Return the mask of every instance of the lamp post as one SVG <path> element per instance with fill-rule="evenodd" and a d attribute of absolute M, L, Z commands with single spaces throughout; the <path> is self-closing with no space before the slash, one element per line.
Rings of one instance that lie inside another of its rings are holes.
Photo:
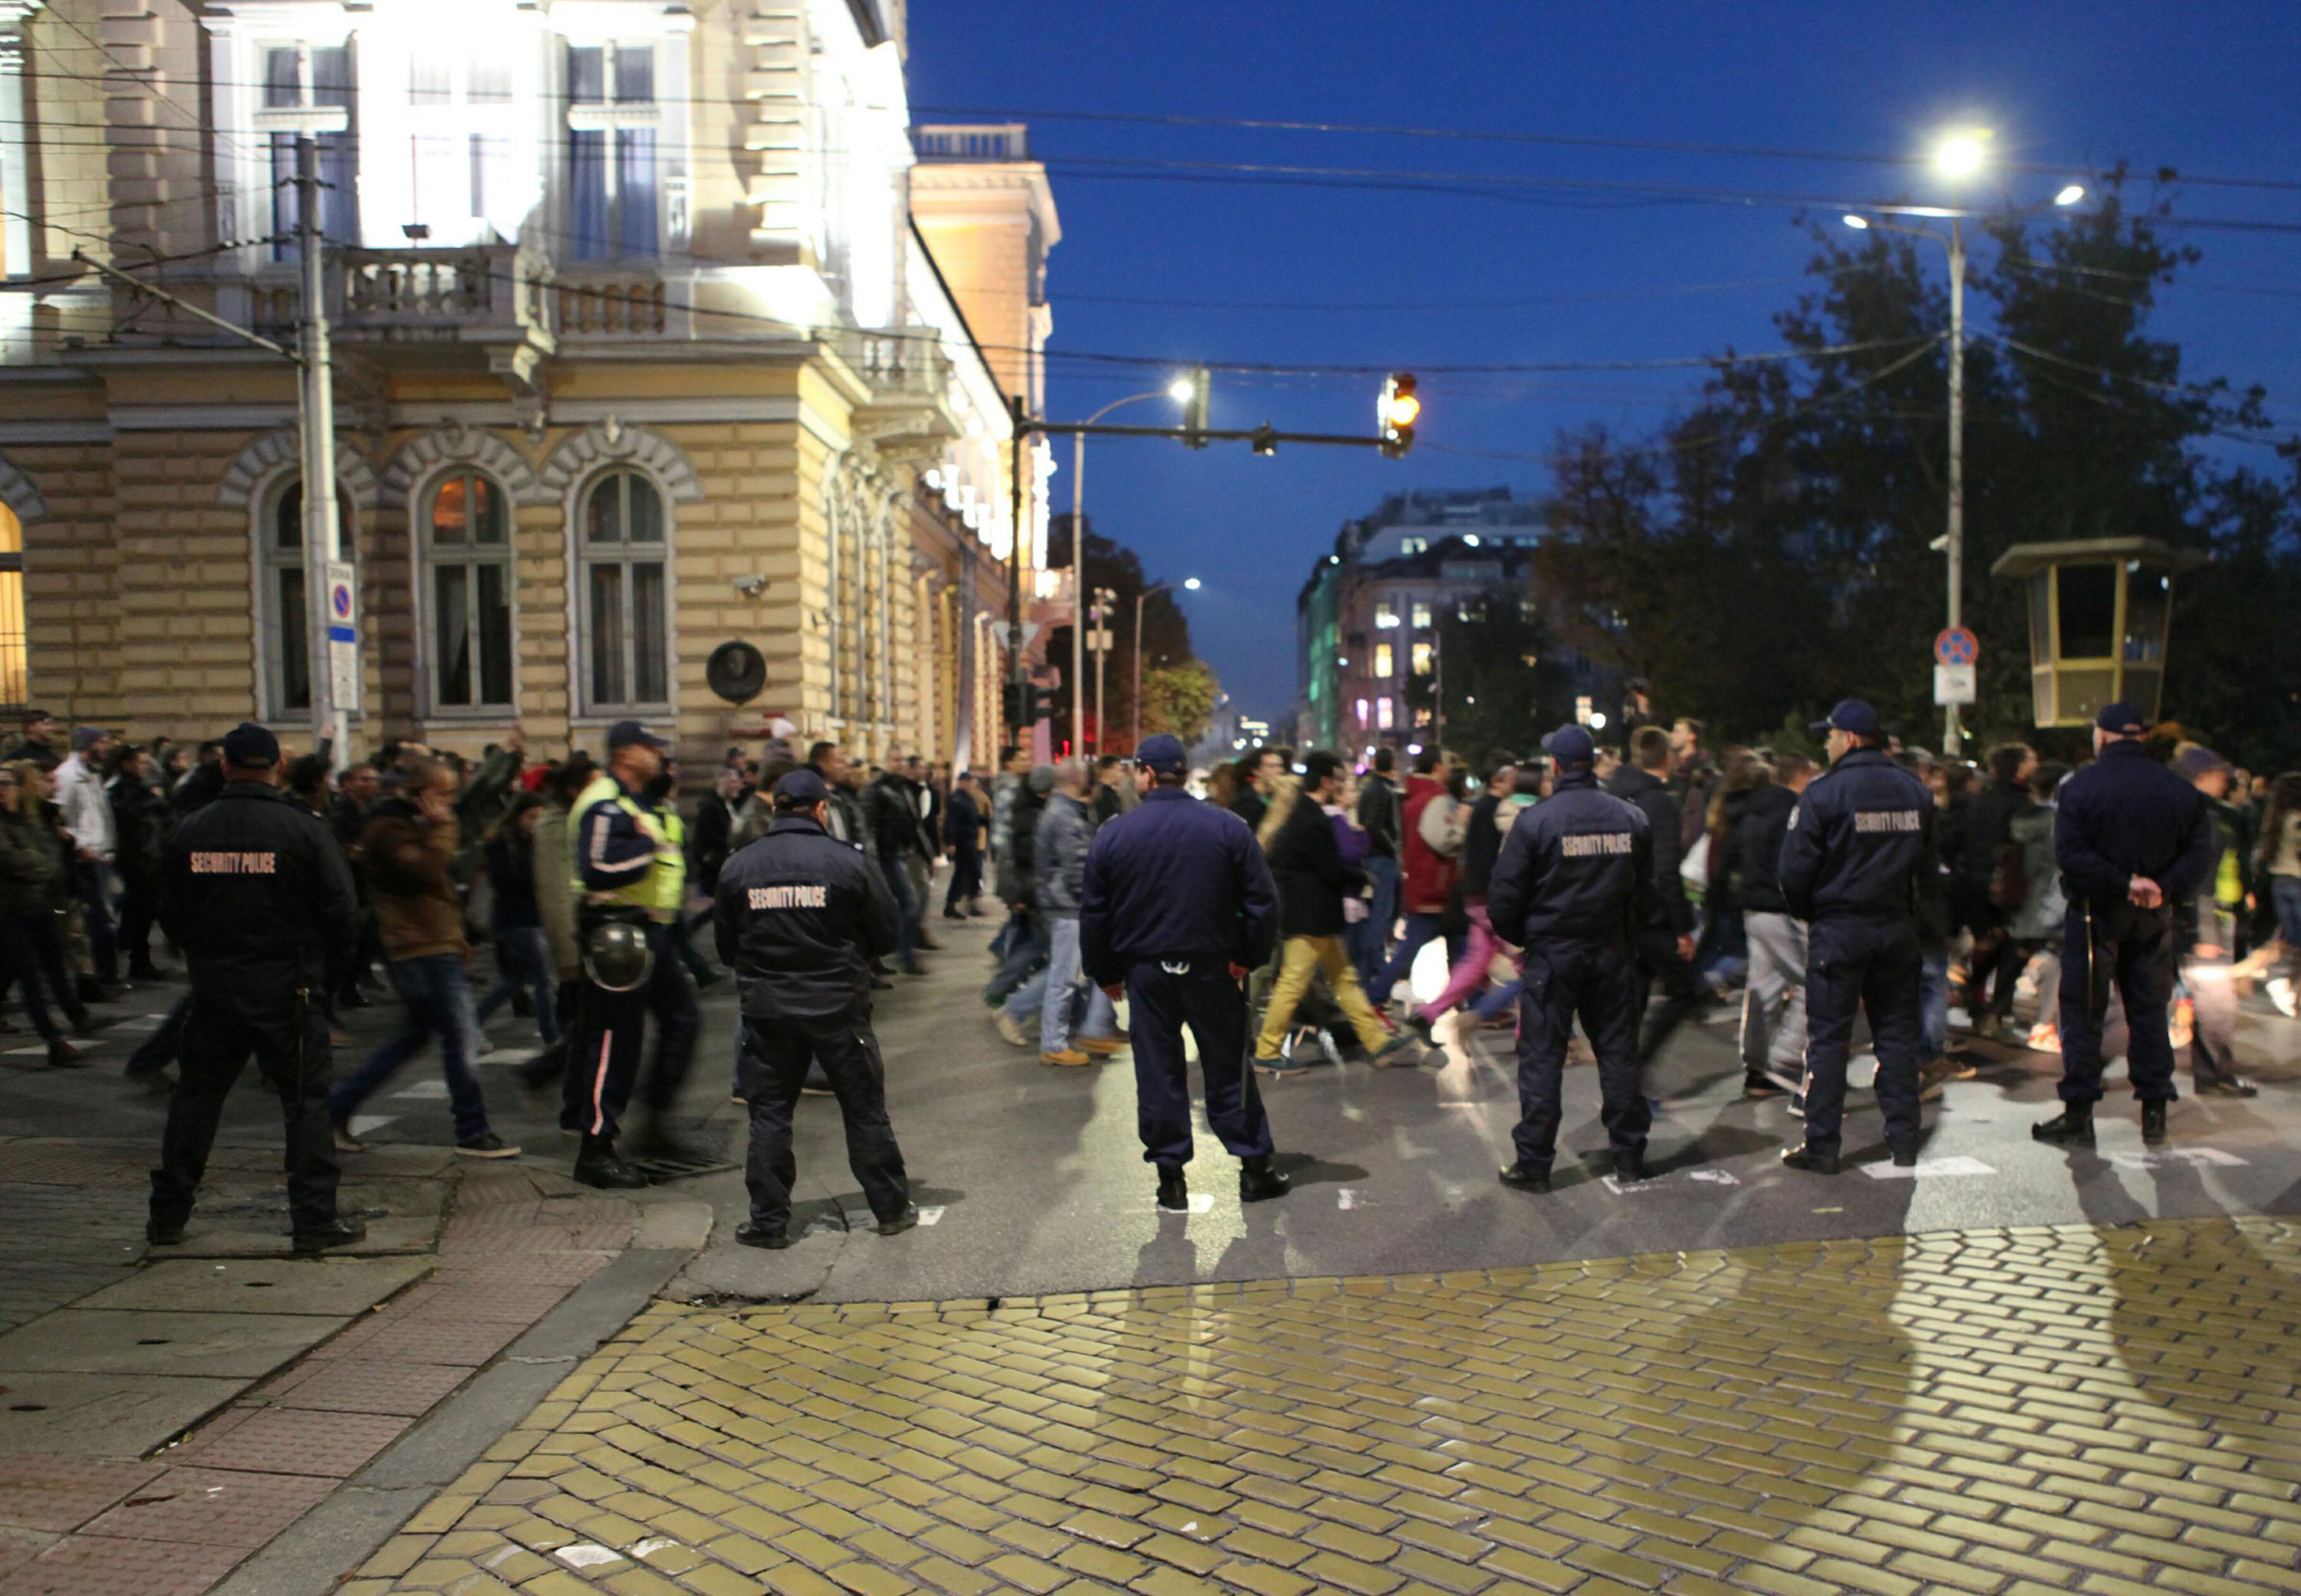
<path fill-rule="evenodd" d="M 1074 606 L 1071 673 L 1073 708 L 1073 749 L 1081 754 L 1084 752 L 1084 639 L 1087 606 L 1084 589 L 1083 512 L 1084 432 L 1074 434 L 1073 516 L 1072 521 Z M 1135 402 L 1164 397 L 1188 405 L 1196 390 L 1188 378 L 1178 378 L 1163 389 L 1148 391 L 1116 399 L 1088 416 L 1084 424 L 1091 425 L 1118 408 Z"/>
<path fill-rule="evenodd" d="M 1136 597 L 1133 643 L 1133 748 L 1139 748 L 1142 741 L 1141 723 L 1142 711 L 1142 617 L 1144 602 L 1151 593 L 1170 589 L 1171 584 L 1160 581 L 1140 589 Z M 1182 585 L 1185 590 L 1197 591 L 1202 583 L 1194 576 L 1184 580 Z"/>
<path fill-rule="evenodd" d="M 1946 236 L 1929 228 L 1875 220 L 1864 214 L 1847 213 L 1842 221 L 1855 230 L 1878 230 L 1928 238 L 1945 245 L 1948 253 L 1950 316 L 1948 362 L 1948 437 L 1945 538 L 1947 627 L 1961 628 L 1962 570 L 1963 293 L 1967 260 L 1962 229 L 1962 212 L 1912 213 L 1945 215 L 1951 225 Z M 1987 163 L 1988 132 L 1985 130 L 1950 134 L 1935 148 L 1934 165 L 1940 174 L 1955 181 L 1975 176 Z M 1962 740 L 1959 705 L 1945 705 L 1944 755 L 1960 757 Z M 2049 205 L 2013 214 L 2029 214 L 2073 205 L 2085 196 L 2081 185 L 2064 185 Z"/>
<path fill-rule="evenodd" d="M 1111 608 L 1117 597 L 1115 590 L 1100 587 L 1095 589 L 1095 601 L 1091 615 L 1093 627 L 1096 660 L 1095 702 L 1097 723 L 1094 752 L 1100 754 L 1107 745 L 1104 688 L 1108 649 L 1110 639 L 1107 628 Z M 1085 751 L 1082 744 L 1079 750 L 1082 756 Z"/>

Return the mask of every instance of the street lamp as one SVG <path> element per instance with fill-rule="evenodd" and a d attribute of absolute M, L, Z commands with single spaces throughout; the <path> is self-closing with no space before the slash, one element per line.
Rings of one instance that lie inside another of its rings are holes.
<path fill-rule="evenodd" d="M 1074 618 L 1072 646 L 1073 750 L 1084 753 L 1084 638 L 1086 615 L 1084 563 L 1083 503 L 1084 432 L 1074 434 L 1073 527 Z M 1190 378 L 1176 378 L 1163 389 L 1147 391 L 1112 401 L 1086 418 L 1089 426 L 1121 406 L 1144 400 L 1167 397 L 1188 407 L 1196 396 L 1196 386 Z"/>
<path fill-rule="evenodd" d="M 1963 289 L 1967 260 L 1962 229 L 1963 212 L 1948 211 L 1950 228 L 1946 236 L 1933 230 L 1849 213 L 1841 218 L 1845 226 L 1860 232 L 1878 229 L 1943 242 L 1948 250 L 1951 317 L 1948 363 L 1948 442 L 1946 528 L 1942 544 L 1946 556 L 1947 626 L 1954 631 L 1962 625 L 1963 367 Z M 1972 177 L 1987 163 L 1987 129 L 1949 134 L 1937 147 L 1933 162 L 1937 171 L 1953 180 Z M 1960 756 L 1962 739 L 1959 705 L 1945 705 L 1944 755 Z M 2012 214 L 2025 215 L 2076 204 L 2085 196 L 2085 188 L 2074 183 L 2064 186 L 2047 206 L 2034 206 Z"/>
<path fill-rule="evenodd" d="M 1136 598 L 1133 639 L 1134 650 L 1133 671 L 1133 746 L 1139 748 L 1142 741 L 1141 723 L 1142 700 L 1142 620 L 1144 601 L 1151 593 L 1169 589 L 1171 584 L 1162 582 L 1150 585 L 1139 590 Z M 1201 581 L 1194 576 L 1184 579 L 1181 585 L 1186 591 L 1198 591 L 1201 587 Z"/>

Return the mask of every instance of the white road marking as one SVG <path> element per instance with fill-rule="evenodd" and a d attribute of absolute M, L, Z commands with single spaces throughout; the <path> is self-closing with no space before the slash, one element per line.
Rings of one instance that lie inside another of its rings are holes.
<path fill-rule="evenodd" d="M 158 1015 L 139 1014 L 123 1017 L 113 1023 L 112 1030 L 156 1030 L 163 1022 L 164 1016 Z"/>
<path fill-rule="evenodd" d="M 571 1567 L 584 1568 L 623 1559 L 623 1554 L 596 1543 L 578 1542 L 556 1550 L 553 1555 Z"/>
<path fill-rule="evenodd" d="M 2247 1160 L 2213 1148 L 2183 1148 L 2139 1152 L 2113 1151 L 2103 1155 L 2113 1164 L 2121 1168 L 2140 1169 L 2179 1164 L 2226 1167 L 2244 1166 Z"/>
<path fill-rule="evenodd" d="M 515 1048 L 498 1048 L 477 1057 L 476 1063 L 495 1065 L 518 1063 L 533 1056 L 532 1052 Z"/>
<path fill-rule="evenodd" d="M 946 1210 L 944 1207 L 940 1205 L 923 1207 L 919 1210 L 919 1224 L 923 1226 L 932 1226 L 939 1223 Z"/>
<path fill-rule="evenodd" d="M 383 1129 L 397 1123 L 397 1116 L 354 1116 L 349 1119 L 347 1128 L 356 1139 Z"/>
<path fill-rule="evenodd" d="M 1651 1176 L 1641 1182 L 1624 1182 L 1612 1174 L 1602 1177 L 1602 1183 L 1616 1194 L 1661 1188 L 1683 1189 L 1694 1185 L 1736 1186 L 1741 1183 L 1728 1172 L 1721 1169 L 1691 1169 Z"/>
<path fill-rule="evenodd" d="M 1937 1158 L 1921 1160 L 1912 1167 L 1897 1167 L 1890 1164 L 1871 1163 L 1860 1166 L 1866 1174 L 1874 1180 L 1887 1180 L 1945 1176 L 1979 1176 L 1994 1175 L 1998 1173 L 1994 1167 L 1978 1159 L 1963 1156 L 1949 1156 Z"/>
<path fill-rule="evenodd" d="M 432 1078 L 419 1081 L 409 1087 L 391 1095 L 396 1099 L 446 1099 L 451 1095 L 445 1079 Z"/>

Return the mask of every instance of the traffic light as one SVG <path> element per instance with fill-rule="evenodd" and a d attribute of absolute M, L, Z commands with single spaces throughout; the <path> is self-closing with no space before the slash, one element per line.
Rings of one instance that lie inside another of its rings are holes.
<path fill-rule="evenodd" d="M 1391 373 L 1385 380 L 1378 403 L 1377 413 L 1380 453 L 1391 458 L 1403 457 L 1412 447 L 1420 405 L 1417 396 L 1416 379 L 1409 373 Z"/>
<path fill-rule="evenodd" d="M 1052 718 L 1052 689 L 1033 682 L 1018 683 L 1009 681 L 1002 687 L 1002 713 L 1006 724 L 1017 732 L 1026 731 L 1041 721 Z"/>
<path fill-rule="evenodd" d="M 1034 725 L 1042 721 L 1051 721 L 1054 715 L 1053 706 L 1053 688 L 1034 683 L 1026 684 L 1028 714 L 1025 725 Z"/>
<path fill-rule="evenodd" d="M 1194 367 L 1188 378 L 1189 393 L 1184 401 L 1184 429 L 1185 444 L 1195 448 L 1206 447 L 1206 440 L 1202 435 L 1209 426 L 1210 372 L 1206 366 Z"/>

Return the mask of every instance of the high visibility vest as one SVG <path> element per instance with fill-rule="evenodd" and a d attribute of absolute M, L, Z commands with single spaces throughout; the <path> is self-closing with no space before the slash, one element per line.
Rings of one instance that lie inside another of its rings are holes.
<path fill-rule="evenodd" d="M 587 906 L 623 905 L 644 912 L 653 920 L 668 923 L 677 917 L 684 885 L 684 860 L 673 832 L 666 830 L 663 817 L 630 797 L 612 775 L 602 775 L 582 791 L 573 810 L 569 830 L 569 865 L 574 890 Z M 590 812 L 601 804 L 611 804 L 625 811 L 656 846 L 655 861 L 647 871 L 617 889 L 595 890 L 584 882 L 575 851 L 582 848 Z M 671 816 L 672 826 L 677 828 L 677 816 Z"/>
<path fill-rule="evenodd" d="M 648 879 L 655 884 L 650 911 L 656 919 L 669 923 L 679 920 L 684 901 L 686 877 L 684 820 L 674 809 L 667 807 L 657 815 L 667 846 L 667 851 L 659 850 L 656 865 L 650 872 Z"/>

